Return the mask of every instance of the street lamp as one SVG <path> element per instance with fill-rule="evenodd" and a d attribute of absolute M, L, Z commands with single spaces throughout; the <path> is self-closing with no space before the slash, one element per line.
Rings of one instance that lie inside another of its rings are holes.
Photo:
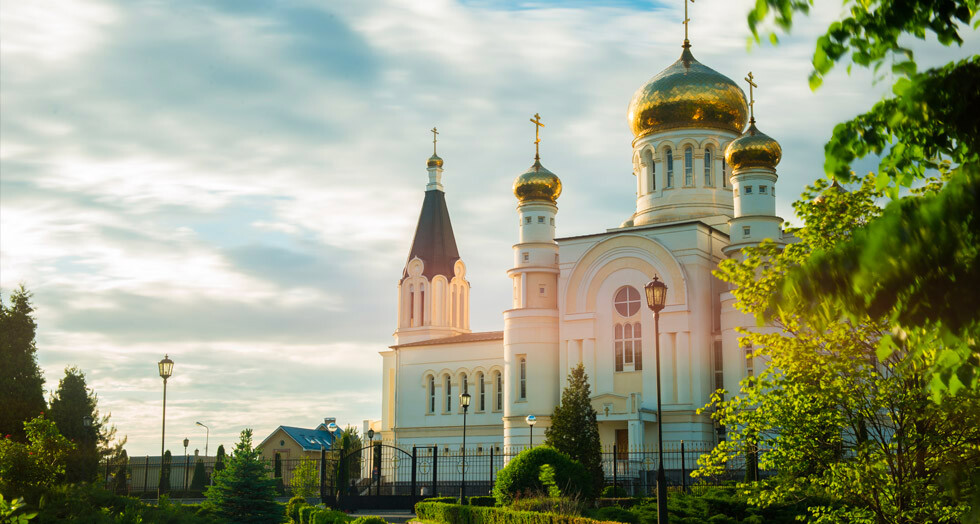
<path fill-rule="evenodd" d="M 536 422 L 536 416 L 532 414 L 526 417 L 526 422 L 529 426 L 529 447 L 533 447 L 533 427 Z"/>
<path fill-rule="evenodd" d="M 157 363 L 160 377 L 163 378 L 163 407 L 161 433 L 161 471 L 162 473 L 164 455 L 165 441 L 166 400 L 166 391 L 167 381 L 172 375 L 174 362 L 165 354 L 165 358 Z M 161 494 L 161 487 L 158 481 L 158 501 Z"/>
<path fill-rule="evenodd" d="M 375 459 L 374 454 L 373 439 L 375 435 L 373 428 L 369 428 L 367 435 L 369 439 L 369 448 L 371 452 L 370 471 L 370 480 L 368 488 L 368 495 L 370 495 L 370 489 L 375 480 Z M 378 490 L 380 487 L 378 485 Z"/>
<path fill-rule="evenodd" d="M 460 501 L 462 504 L 466 504 L 465 494 L 466 484 L 466 466 L 465 462 L 466 458 L 466 418 L 471 398 L 470 394 L 464 391 L 460 396 L 460 404 L 463 409 L 463 416 L 462 451 L 462 480 L 460 490 Z"/>
<path fill-rule="evenodd" d="M 196 425 L 200 426 L 205 427 L 206 431 L 206 440 L 205 457 L 209 456 L 208 455 L 209 430 L 208 426 L 198 421 Z"/>
<path fill-rule="evenodd" d="M 668 518 L 666 502 L 667 492 L 665 473 L 663 463 L 663 422 L 661 404 L 661 382 L 659 328 L 659 313 L 665 308 L 667 286 L 655 275 L 652 280 L 646 284 L 645 289 L 648 307 L 653 311 L 655 326 L 656 369 L 657 385 L 657 415 L 658 447 L 657 506 L 658 524 L 668 524 Z"/>
<path fill-rule="evenodd" d="M 185 438 L 183 441 L 183 445 L 185 449 L 184 476 L 185 477 L 184 482 L 184 491 L 186 492 L 187 488 L 188 474 L 188 455 L 187 450 L 189 443 L 189 439 Z"/>

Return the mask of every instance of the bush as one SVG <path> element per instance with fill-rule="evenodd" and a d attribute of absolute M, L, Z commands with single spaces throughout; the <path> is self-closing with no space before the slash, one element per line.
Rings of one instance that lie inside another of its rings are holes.
<path fill-rule="evenodd" d="M 630 524 L 640 524 L 640 519 L 638 515 L 628 510 L 614 506 L 610 506 L 601 508 L 595 511 L 595 516 L 597 520 L 606 521 L 612 521 Z"/>
<path fill-rule="evenodd" d="M 454 504 L 459 503 L 459 499 L 457 497 L 445 496 L 439 497 L 430 497 L 423 500 L 423 501 L 428 502 L 438 502 L 443 503 Z"/>
<path fill-rule="evenodd" d="M 351 524 L 387 524 L 387 522 L 382 518 L 375 516 L 364 516 L 353 520 Z"/>
<path fill-rule="evenodd" d="M 427 502 L 421 502 L 415 505 L 415 511 L 419 520 L 430 522 L 450 524 L 599 524 L 595 520 L 578 516 L 553 514 L 514 510 L 501 507 L 485 507 Z"/>
<path fill-rule="evenodd" d="M 351 521 L 351 519 L 347 514 L 340 511 L 333 510 L 329 509 L 319 509 L 312 514 L 311 521 L 312 524 L 345 524 Z"/>
<path fill-rule="evenodd" d="M 308 504 L 305 498 L 301 496 L 293 496 L 288 502 L 286 506 L 286 516 L 293 522 L 299 522 L 299 508 L 304 505 Z"/>
<path fill-rule="evenodd" d="M 313 506 L 308 505 L 304 505 L 299 508 L 298 513 L 299 517 L 298 522 L 301 524 L 309 524 L 311 520 L 311 513 L 318 509 Z"/>
<path fill-rule="evenodd" d="M 39 524 L 70 522 L 90 524 L 107 524 L 141 522 L 147 523 L 202 524 L 214 522 L 214 518 L 202 511 L 196 506 L 171 502 L 167 497 L 163 497 L 156 506 L 145 503 L 135 498 L 116 495 L 100 487 L 90 484 L 60 485 L 52 489 L 44 496 L 35 522 Z"/>
<path fill-rule="evenodd" d="M 511 460 L 498 474 L 493 490 L 493 494 L 498 504 L 506 505 L 522 494 L 546 493 L 546 489 L 540 478 L 541 466 L 547 463 L 554 468 L 554 482 L 564 496 L 577 497 L 589 497 L 592 492 L 592 479 L 583 465 L 573 460 L 566 455 L 552 448 L 545 446 L 540 446 L 523 451 Z"/>
<path fill-rule="evenodd" d="M 468 504 L 474 506 L 487 507 L 492 507 L 496 505 L 496 499 L 492 496 L 473 496 L 468 498 Z"/>
<path fill-rule="evenodd" d="M 622 487 L 617 485 L 615 486 L 606 486 L 603 490 L 601 496 L 604 498 L 624 498 L 628 496 L 627 491 Z"/>
<path fill-rule="evenodd" d="M 585 508 L 585 504 L 576 498 L 572 497 L 528 497 L 524 498 L 515 499 L 511 505 L 511 509 L 519 511 L 526 511 L 544 513 L 551 513 L 561 515 L 578 516 L 582 514 Z"/>

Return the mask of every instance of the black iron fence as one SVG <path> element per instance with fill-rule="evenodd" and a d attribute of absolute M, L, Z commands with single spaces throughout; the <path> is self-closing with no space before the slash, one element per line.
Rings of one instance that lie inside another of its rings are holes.
<path fill-rule="evenodd" d="M 276 481 L 277 489 L 285 496 L 299 493 L 311 496 L 459 496 L 465 486 L 466 496 L 490 495 L 498 472 L 527 446 L 510 447 L 479 445 L 464 450 L 457 446 L 432 446 L 404 448 L 376 442 L 342 458 L 336 451 L 306 458 L 281 459 L 277 468 L 274 460 L 267 461 L 268 475 Z M 656 447 L 628 447 L 609 446 L 601 451 L 606 486 L 616 486 L 632 497 L 655 494 L 659 454 Z M 730 460 L 720 475 L 692 478 L 699 457 L 712 451 L 715 443 L 696 441 L 691 442 L 665 442 L 663 459 L 668 487 L 672 489 L 697 490 L 745 477 L 745 457 Z M 124 462 L 107 462 L 102 464 L 103 482 L 108 489 L 133 496 L 156 497 L 161 468 L 160 457 L 133 457 Z M 169 488 L 163 490 L 174 497 L 199 497 L 210 483 L 215 472 L 215 457 L 174 457 L 170 465 Z M 337 485 L 337 469 L 342 463 L 347 471 L 345 485 Z"/>

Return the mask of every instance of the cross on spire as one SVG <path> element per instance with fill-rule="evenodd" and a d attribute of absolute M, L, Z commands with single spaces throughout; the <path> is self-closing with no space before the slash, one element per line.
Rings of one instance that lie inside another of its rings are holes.
<path fill-rule="evenodd" d="M 433 134 L 433 155 L 436 155 L 436 145 L 438 132 L 436 127 L 434 127 L 430 130 Z"/>
<path fill-rule="evenodd" d="M 539 151 L 539 145 L 540 141 L 539 132 L 540 128 L 545 126 L 540 120 L 540 116 L 537 112 L 530 121 L 535 124 L 535 141 L 536 151 L 535 160 L 538 161 L 540 160 Z"/>
<path fill-rule="evenodd" d="M 684 4 L 684 21 L 682 22 L 685 27 L 684 42 L 683 48 L 689 48 L 690 44 L 688 36 L 688 30 L 690 19 L 688 15 L 688 1 L 692 3 L 695 1 L 693 0 L 682 0 Z"/>
<path fill-rule="evenodd" d="M 757 88 L 758 86 L 754 81 L 754 77 L 751 71 L 744 80 L 749 84 L 750 92 L 750 100 L 749 104 L 750 112 L 750 123 L 755 123 L 754 114 L 754 93 L 753 88 Z"/>

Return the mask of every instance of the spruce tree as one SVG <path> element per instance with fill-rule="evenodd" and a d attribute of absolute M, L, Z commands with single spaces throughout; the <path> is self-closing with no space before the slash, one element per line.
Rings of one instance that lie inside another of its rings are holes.
<path fill-rule="evenodd" d="M 171 471 L 172 455 L 170 451 L 166 450 L 162 458 L 161 465 L 159 483 L 159 490 L 161 494 L 165 494 L 171 490 L 171 484 L 170 480 L 171 476 Z"/>
<path fill-rule="evenodd" d="M 276 493 L 274 480 L 270 478 L 266 462 L 262 459 L 260 450 L 252 447 L 252 429 L 245 429 L 225 469 L 215 475 L 213 485 L 206 490 L 207 499 L 203 505 L 221 519 L 237 523 L 256 523 L 279 522 L 283 519 L 283 508 L 275 501 Z"/>
<path fill-rule="evenodd" d="M 198 458 L 196 461 L 190 486 L 190 491 L 197 493 L 202 493 L 208 483 L 208 479 L 205 466 L 202 459 Z"/>
<path fill-rule="evenodd" d="M 75 444 L 76 448 L 69 457 L 66 469 L 66 481 L 73 482 L 95 480 L 98 471 L 99 455 L 99 439 L 103 423 L 96 408 L 97 399 L 93 391 L 87 387 L 84 373 L 76 367 L 67 367 L 65 371 L 65 375 L 51 399 L 48 416 L 56 425 L 60 433 Z M 89 425 L 85 426 L 85 418 L 89 418 Z"/>
<path fill-rule="evenodd" d="M 225 469 L 225 460 L 226 456 L 225 449 L 222 443 L 217 449 L 214 467 L 213 467 L 215 474 Z"/>
<path fill-rule="evenodd" d="M 0 363 L 0 399 L 3 399 L 3 406 L 0 410 L 0 438 L 9 435 L 17 442 L 26 442 L 24 424 L 46 410 L 43 387 L 44 380 L 36 359 L 36 346 L 35 342 L 36 328 L 31 300 L 31 293 L 22 285 L 10 295 L 10 305 L 6 306 L 0 297 Z"/>
<path fill-rule="evenodd" d="M 552 417 L 551 426 L 545 430 L 546 444 L 582 463 L 591 476 L 595 496 L 600 492 L 604 483 L 604 475 L 602 467 L 600 438 L 597 421 L 597 413 L 592 406 L 590 388 L 584 366 L 580 363 L 568 375 L 568 384 L 563 392 L 560 405 L 555 407 Z"/>

